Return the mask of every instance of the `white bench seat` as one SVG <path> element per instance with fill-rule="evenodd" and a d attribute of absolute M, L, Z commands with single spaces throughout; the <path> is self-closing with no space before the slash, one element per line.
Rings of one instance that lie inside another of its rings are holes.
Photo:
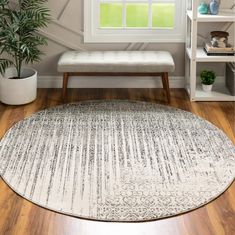
<path fill-rule="evenodd" d="M 61 72 L 127 72 L 134 73 L 165 72 L 173 72 L 175 68 L 174 62 L 172 57 L 170 53 L 165 51 L 104 51 L 84 52 L 70 51 L 64 53 L 61 57 L 58 64 L 58 71 Z"/>
<path fill-rule="evenodd" d="M 58 65 L 58 71 L 64 73 L 63 88 L 63 99 L 66 95 L 67 86 L 69 77 L 75 75 L 77 76 L 82 75 L 86 75 L 90 76 L 99 75 L 105 76 L 106 75 L 115 75 L 113 76 L 122 75 L 134 76 L 138 75 L 149 76 L 149 75 L 162 77 L 163 86 L 166 91 L 168 101 L 170 101 L 170 92 L 169 88 L 168 73 L 175 71 L 175 66 L 174 61 L 170 53 L 165 51 L 94 51 L 86 52 L 72 51 L 68 51 L 63 54 L 59 60 Z"/>

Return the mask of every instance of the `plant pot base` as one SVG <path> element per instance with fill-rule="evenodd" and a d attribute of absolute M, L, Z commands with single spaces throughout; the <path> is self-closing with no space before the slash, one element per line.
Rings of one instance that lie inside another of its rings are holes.
<path fill-rule="evenodd" d="M 211 92 L 212 90 L 213 85 L 208 85 L 202 84 L 202 87 L 203 91 L 207 92 Z"/>
<path fill-rule="evenodd" d="M 27 104 L 32 102 L 36 99 L 37 95 L 37 73 L 34 69 L 24 68 L 22 70 L 22 76 L 27 78 L 19 79 L 8 79 L 14 77 L 16 72 L 14 68 L 8 68 L 6 71 L 5 76 L 0 78 L 0 101 L 5 104 L 12 105 L 20 105 Z"/>

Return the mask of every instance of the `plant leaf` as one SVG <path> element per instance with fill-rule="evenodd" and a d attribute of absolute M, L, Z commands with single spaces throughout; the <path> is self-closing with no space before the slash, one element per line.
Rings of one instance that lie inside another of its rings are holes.
<path fill-rule="evenodd" d="M 4 74 L 6 69 L 12 65 L 13 65 L 13 62 L 7 59 L 0 59 L 0 72 L 3 76 Z"/>
<path fill-rule="evenodd" d="M 39 46 L 46 45 L 47 43 L 46 38 L 38 35 L 39 28 L 46 27 L 50 20 L 50 13 L 49 9 L 45 7 L 46 0 L 22 0 L 17 3 L 13 4 L 8 0 L 0 0 L 0 55 L 4 53 L 8 54 L 15 60 L 14 64 L 20 66 L 21 66 L 22 62 L 29 63 L 38 62 L 40 58 L 43 53 L 40 51 Z M 5 68 L 10 65 L 10 61 L 1 59 L 1 65 L 0 72 L 4 72 Z"/>

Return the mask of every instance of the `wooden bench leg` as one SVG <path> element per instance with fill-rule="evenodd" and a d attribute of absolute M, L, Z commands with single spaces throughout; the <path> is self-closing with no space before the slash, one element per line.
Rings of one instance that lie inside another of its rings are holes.
<path fill-rule="evenodd" d="M 63 85 L 62 98 L 64 102 L 67 96 L 67 88 L 68 84 L 69 74 L 68 73 L 64 73 L 63 76 Z"/>
<path fill-rule="evenodd" d="M 171 99 L 170 94 L 169 79 L 168 73 L 162 73 L 162 79 L 163 87 L 165 91 L 167 98 L 168 103 L 170 103 Z"/>

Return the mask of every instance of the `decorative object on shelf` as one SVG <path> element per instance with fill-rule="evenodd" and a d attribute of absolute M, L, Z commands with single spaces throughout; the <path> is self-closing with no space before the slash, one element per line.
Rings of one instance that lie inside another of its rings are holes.
<path fill-rule="evenodd" d="M 201 3 L 198 8 L 198 12 L 201 14 L 208 14 L 209 8 L 208 3 L 207 5 L 204 1 L 202 2 Z"/>
<path fill-rule="evenodd" d="M 234 56 L 235 54 L 235 48 L 231 45 L 228 42 L 229 33 L 224 31 L 214 31 L 210 33 L 211 37 L 211 41 L 206 43 L 204 49 L 204 50 L 208 56 Z"/>
<path fill-rule="evenodd" d="M 202 84 L 202 88 L 205 92 L 209 92 L 211 91 L 216 78 L 216 76 L 214 72 L 213 71 L 209 71 L 205 70 L 201 72 L 200 76 Z"/>
<path fill-rule="evenodd" d="M 232 96 L 235 96 L 235 63 L 226 63 L 226 87 L 227 87 L 229 91 Z"/>
<path fill-rule="evenodd" d="M 36 99 L 37 91 L 37 72 L 30 68 L 23 67 L 23 64 L 27 64 L 39 61 L 42 53 L 38 46 L 47 45 L 46 38 L 37 34 L 39 28 L 46 27 L 50 19 L 49 9 L 44 6 L 46 0 L 36 0 L 32 1 L 30 0 L 18 1 L 14 4 L 7 0 L 3 0 L 0 5 L 1 18 L 0 23 L 0 54 L 6 53 L 8 57 L 0 59 L 0 99 L 2 103 L 13 105 L 19 105 L 29 103 Z"/>
<path fill-rule="evenodd" d="M 228 39 L 229 33 L 224 31 L 213 31 L 209 34 L 211 34 L 211 43 L 213 47 L 225 48 L 228 47 Z"/>
<path fill-rule="evenodd" d="M 219 12 L 219 7 L 220 5 L 219 0 L 211 0 L 210 5 L 209 3 L 210 14 L 215 15 L 217 15 Z"/>

